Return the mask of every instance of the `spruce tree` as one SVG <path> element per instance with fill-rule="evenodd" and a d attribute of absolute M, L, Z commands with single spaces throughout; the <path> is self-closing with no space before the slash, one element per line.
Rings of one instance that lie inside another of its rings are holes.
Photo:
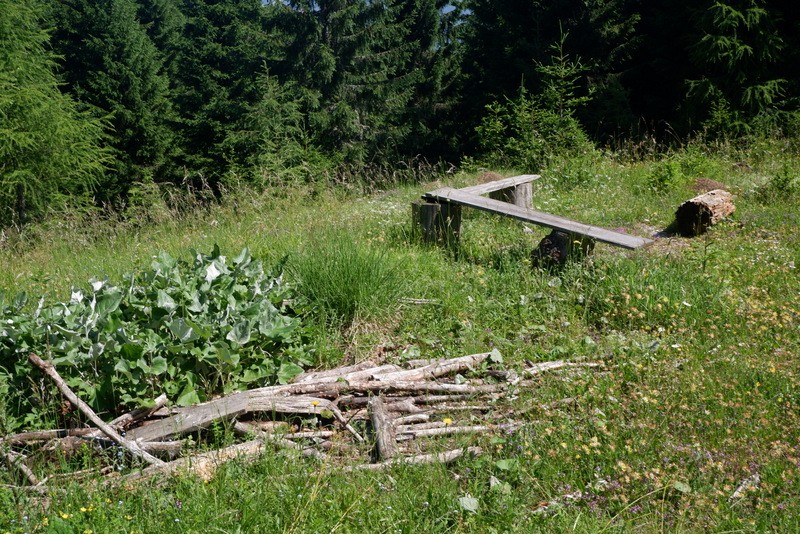
<path fill-rule="evenodd" d="M 183 38 L 176 56 L 175 103 L 180 116 L 180 142 L 184 152 L 182 163 L 191 175 L 207 181 L 215 187 L 236 155 L 226 152 L 226 139 L 239 125 L 248 111 L 259 99 L 261 94 L 258 78 L 272 54 L 272 38 L 265 30 L 264 8 L 259 0 L 181 0 L 179 7 L 186 21 Z"/>
<path fill-rule="evenodd" d="M 0 207 L 0 225 L 21 224 L 42 215 L 50 204 L 61 195 L 81 195 L 91 192 L 103 175 L 108 157 L 101 147 L 102 127 L 99 122 L 78 112 L 75 103 L 60 92 L 54 72 L 54 56 L 48 49 L 48 35 L 40 26 L 40 5 L 35 2 L 20 2 L 16 0 L 0 0 Z"/>
<path fill-rule="evenodd" d="M 160 54 L 137 18 L 137 6 L 130 0 L 53 0 L 52 21 L 57 28 L 53 36 L 54 49 L 64 58 L 62 65 L 63 77 L 68 91 L 97 114 L 109 118 L 111 142 L 116 154 L 116 177 L 103 188 L 108 200 L 115 200 L 126 192 L 131 184 L 163 177 L 172 156 L 174 144 L 171 123 L 173 115 L 169 98 L 169 89 Z"/>
<path fill-rule="evenodd" d="M 733 133 L 739 133 L 749 119 L 768 112 L 776 107 L 785 95 L 787 81 L 783 74 L 775 70 L 781 59 L 785 44 L 775 25 L 775 15 L 763 0 L 716 0 L 708 3 L 708 7 L 698 19 L 700 37 L 693 49 L 692 57 L 703 75 L 699 78 L 690 80 L 690 96 L 696 97 L 702 109 L 723 109 Z M 717 128 L 726 129 L 726 124 L 716 124 Z"/>

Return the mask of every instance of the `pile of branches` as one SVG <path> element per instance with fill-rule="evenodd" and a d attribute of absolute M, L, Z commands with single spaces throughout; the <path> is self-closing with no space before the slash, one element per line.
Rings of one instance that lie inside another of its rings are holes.
<path fill-rule="evenodd" d="M 209 480 L 218 466 L 228 460 L 256 458 L 274 447 L 297 450 L 301 455 L 324 460 L 338 458 L 343 469 L 379 469 L 399 463 L 449 462 L 466 454 L 481 454 L 479 446 L 427 452 L 430 437 L 515 431 L 523 423 L 514 419 L 515 411 L 503 412 L 502 420 L 488 420 L 497 401 L 535 383 L 530 377 L 544 371 L 577 366 L 594 366 L 598 364 L 557 361 L 530 364 L 520 372 L 492 369 L 502 359 L 496 351 L 449 359 L 409 361 L 403 367 L 391 364 L 377 365 L 369 361 L 337 369 L 300 374 L 292 383 L 236 392 L 198 405 L 182 408 L 167 407 L 167 396 L 161 395 L 152 408 L 137 410 L 106 423 L 68 387 L 52 364 L 30 353 L 29 360 L 51 378 L 67 400 L 87 417 L 94 427 L 19 433 L 0 439 L 0 452 L 11 469 L 15 470 L 31 489 L 45 489 L 48 479 L 40 479 L 32 470 L 27 454 L 35 448 L 67 450 L 88 443 L 114 448 L 142 467 L 125 473 L 126 480 L 173 473 L 190 473 Z M 218 423 L 226 424 L 242 437 L 242 442 L 209 452 L 196 453 L 193 436 Z M 99 471 L 119 476 L 119 470 L 109 465 Z"/>

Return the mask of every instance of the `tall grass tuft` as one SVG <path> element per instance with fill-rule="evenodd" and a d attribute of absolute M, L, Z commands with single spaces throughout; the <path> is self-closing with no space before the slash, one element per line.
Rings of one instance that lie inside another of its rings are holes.
<path fill-rule="evenodd" d="M 288 272 L 295 279 L 300 293 L 324 322 L 348 328 L 356 319 L 372 320 L 388 316 L 398 308 L 397 303 L 407 284 L 401 259 L 390 254 L 385 247 L 379 247 L 363 242 L 359 242 L 342 230 L 332 230 L 316 236 L 289 261 Z"/>

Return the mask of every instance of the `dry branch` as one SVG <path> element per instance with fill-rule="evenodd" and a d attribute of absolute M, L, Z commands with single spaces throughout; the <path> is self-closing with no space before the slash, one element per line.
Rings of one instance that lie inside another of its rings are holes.
<path fill-rule="evenodd" d="M 52 363 L 46 362 L 34 353 L 29 353 L 29 360 L 38 367 L 53 380 L 58 388 L 65 397 L 91 420 L 102 432 L 115 442 L 128 450 L 137 457 L 141 458 L 151 464 L 158 465 L 163 465 L 162 461 L 143 450 L 134 442 L 124 438 L 95 414 L 93 410 L 73 392 L 58 373 Z"/>
<path fill-rule="evenodd" d="M 40 483 L 37 476 L 33 472 L 25 463 L 26 458 L 24 455 L 11 451 L 0 451 L 0 455 L 4 457 L 8 466 L 21 472 L 27 479 L 34 487 Z"/>
<path fill-rule="evenodd" d="M 398 465 L 416 465 L 434 463 L 449 463 L 461 457 L 466 453 L 472 456 L 476 456 L 482 453 L 482 448 L 474 446 L 466 449 L 456 449 L 440 453 L 426 454 L 404 457 L 398 457 L 392 460 L 384 462 L 372 464 L 361 464 L 345 467 L 342 471 L 349 472 L 360 470 L 379 470 Z"/>
<path fill-rule="evenodd" d="M 381 397 L 372 397 L 368 404 L 368 409 L 373 430 L 376 437 L 376 441 L 377 457 L 382 460 L 389 460 L 394 457 L 397 451 L 395 441 L 395 432 L 394 425 L 386 409 L 383 401 Z"/>
<path fill-rule="evenodd" d="M 168 399 L 161 395 L 153 408 L 137 410 L 106 424 L 72 393 L 51 365 L 32 354 L 29 358 L 52 378 L 66 397 L 90 418 L 103 434 L 154 464 L 126 480 L 185 471 L 208 480 L 220 464 L 235 458 L 249 460 L 268 450 L 267 445 L 294 450 L 305 456 L 324 459 L 329 449 L 338 456 L 353 457 L 363 454 L 365 449 L 356 445 L 365 440 L 350 423 L 355 420 L 369 421 L 376 437 L 376 455 L 380 463 L 347 467 L 348 471 L 359 469 L 381 469 L 394 465 L 453 461 L 466 451 L 461 449 L 438 453 L 403 457 L 398 442 L 437 436 L 515 430 L 519 423 L 490 424 L 490 420 L 464 425 L 430 421 L 433 414 L 464 412 L 491 413 L 496 401 L 525 387 L 539 385 L 539 379 L 520 380 L 515 371 L 494 371 L 483 368 L 489 352 L 449 359 L 405 362 L 414 367 L 403 369 L 396 365 L 375 365 L 369 361 L 333 370 L 310 372 L 299 376 L 294 383 L 238 392 L 191 407 L 164 409 Z M 232 421 L 236 434 L 257 439 L 223 449 L 178 459 L 173 459 L 184 452 L 184 441 L 166 441 L 206 428 L 216 421 Z M 17 434 L 0 441 L 11 446 L 22 446 L 33 441 L 60 439 L 62 444 L 85 437 L 97 439 L 103 437 L 95 428 Z M 519 374 L 534 375 L 551 370 L 574 367 L 593 367 L 600 364 L 559 361 L 532 364 Z M 446 377 L 471 370 L 503 381 L 472 379 L 467 383 L 455 383 Z M 291 430 L 303 417 L 318 415 L 323 426 Z M 126 438 L 120 437 L 113 425 L 129 428 Z M 238 420 L 247 415 L 256 415 L 256 421 L 244 422 Z M 152 453 L 172 459 L 168 464 L 154 458 Z M 476 455 L 481 450 L 475 446 L 465 450 Z M 154 419 L 156 412 L 169 415 L 161 419 Z M 351 434 L 350 440 L 337 426 Z M 413 447 L 425 451 L 421 443 Z"/>

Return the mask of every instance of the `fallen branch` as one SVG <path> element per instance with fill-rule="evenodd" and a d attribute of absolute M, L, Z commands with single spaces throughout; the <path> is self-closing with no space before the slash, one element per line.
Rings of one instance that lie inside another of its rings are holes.
<path fill-rule="evenodd" d="M 377 457 L 382 460 L 389 460 L 395 456 L 397 451 L 395 440 L 395 431 L 393 423 L 385 407 L 381 397 L 372 397 L 368 404 L 368 411 L 370 415 L 370 421 L 376 437 L 376 445 Z"/>
<path fill-rule="evenodd" d="M 0 451 L 0 455 L 2 455 L 10 467 L 15 469 L 22 473 L 28 480 L 31 485 L 35 486 L 40 484 L 38 478 L 28 466 L 23 462 L 27 459 L 24 455 L 11 451 Z"/>
<path fill-rule="evenodd" d="M 27 443 L 39 441 L 48 441 L 56 439 L 61 439 L 69 437 L 79 437 L 93 434 L 97 430 L 92 428 L 76 428 L 74 429 L 61 429 L 38 431 L 25 432 L 10 435 L 4 438 L 0 438 L 0 443 L 6 443 L 13 446 L 25 445 Z"/>
<path fill-rule="evenodd" d="M 399 465 L 417 465 L 435 463 L 449 463 L 463 456 L 465 453 L 474 456 L 480 455 L 483 450 L 479 447 L 473 446 L 466 449 L 460 449 L 452 450 L 440 453 L 416 455 L 415 456 L 397 457 L 389 461 L 372 464 L 362 464 L 343 467 L 343 472 L 349 472 L 363 470 L 379 470 L 388 468 Z"/>
<path fill-rule="evenodd" d="M 138 444 L 124 438 L 95 414 L 93 410 L 72 391 L 59 374 L 51 362 L 46 362 L 34 353 L 29 353 L 29 360 L 38 367 L 54 381 L 57 387 L 66 398 L 83 413 L 106 435 L 116 443 L 128 450 L 135 456 L 141 458 L 151 464 L 160 465 L 165 463 L 140 448 Z"/>

